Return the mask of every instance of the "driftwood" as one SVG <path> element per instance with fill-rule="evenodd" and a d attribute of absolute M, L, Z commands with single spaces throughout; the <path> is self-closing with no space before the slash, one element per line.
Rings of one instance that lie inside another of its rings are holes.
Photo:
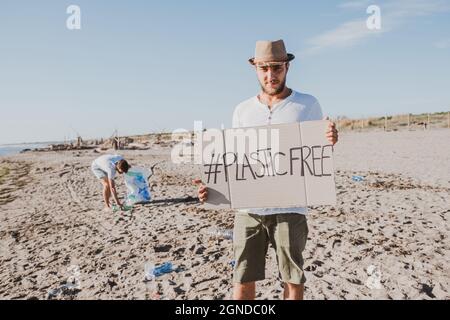
<path fill-rule="evenodd" d="M 36 152 L 41 152 L 62 151 L 83 150 L 90 150 L 95 148 L 96 147 L 91 145 L 89 146 L 83 145 L 79 146 L 71 144 L 53 144 L 48 147 L 42 148 L 37 148 L 32 150 L 30 149 L 26 149 L 21 152 L 29 152 L 31 151 Z"/>

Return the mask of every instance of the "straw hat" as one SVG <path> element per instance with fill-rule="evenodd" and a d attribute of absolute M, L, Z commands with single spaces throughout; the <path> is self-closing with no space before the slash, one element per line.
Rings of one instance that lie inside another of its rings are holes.
<path fill-rule="evenodd" d="M 292 61 L 295 57 L 294 55 L 286 52 L 285 44 L 283 40 L 279 40 L 275 41 L 256 41 L 255 56 L 248 61 L 253 65 L 262 62 L 285 62 Z"/>

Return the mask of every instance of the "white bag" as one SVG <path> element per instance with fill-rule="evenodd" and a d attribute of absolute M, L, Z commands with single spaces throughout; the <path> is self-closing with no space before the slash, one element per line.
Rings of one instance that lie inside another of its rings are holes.
<path fill-rule="evenodd" d="M 151 201 L 151 195 L 148 183 L 148 177 L 152 174 L 151 170 L 146 169 L 141 167 L 131 167 L 126 174 L 124 174 L 125 183 L 127 188 L 127 196 L 126 205 L 133 205 L 139 203 L 147 203 Z"/>

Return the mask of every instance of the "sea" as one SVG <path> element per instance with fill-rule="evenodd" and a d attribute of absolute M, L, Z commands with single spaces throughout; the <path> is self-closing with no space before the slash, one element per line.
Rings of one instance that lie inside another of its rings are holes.
<path fill-rule="evenodd" d="M 30 143 L 16 144 L 12 144 L 0 145 L 0 157 L 4 156 L 17 154 L 21 152 L 23 150 L 28 149 L 43 148 L 48 146 L 52 143 Z"/>

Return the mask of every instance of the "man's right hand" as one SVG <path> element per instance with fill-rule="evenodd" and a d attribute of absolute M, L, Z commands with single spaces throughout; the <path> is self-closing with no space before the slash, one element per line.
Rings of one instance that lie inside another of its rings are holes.
<path fill-rule="evenodd" d="M 208 193 L 207 188 L 200 179 L 195 179 L 191 181 L 198 186 L 198 197 L 201 203 L 204 203 L 207 199 L 207 195 Z"/>

